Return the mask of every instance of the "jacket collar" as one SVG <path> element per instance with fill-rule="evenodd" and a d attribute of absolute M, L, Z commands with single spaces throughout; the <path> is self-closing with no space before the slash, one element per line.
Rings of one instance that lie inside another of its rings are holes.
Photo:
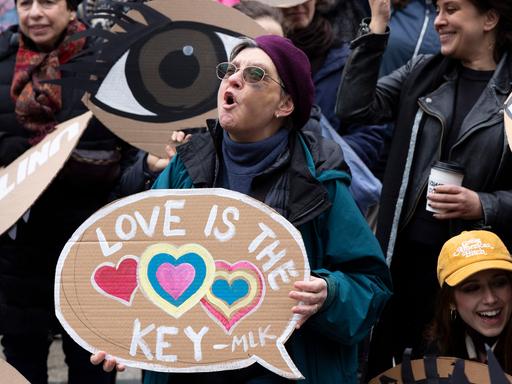
<path fill-rule="evenodd" d="M 288 152 L 279 158 L 277 162 L 261 175 L 257 177 L 255 181 L 261 190 L 268 191 L 268 183 L 276 177 L 288 177 L 291 185 L 287 193 L 287 205 L 288 211 L 286 217 L 293 225 L 298 226 L 310 220 L 326 210 L 331 206 L 327 191 L 311 172 L 310 168 L 314 166 L 311 159 L 306 156 L 306 145 L 298 132 L 294 131 L 290 133 Z M 185 166 L 190 177 L 195 187 L 208 188 L 219 186 L 219 176 L 220 162 L 222 158 L 221 144 L 222 138 L 222 128 L 217 120 L 207 120 L 207 126 L 209 134 L 197 134 L 187 143 L 178 147 L 178 153 Z M 261 201 L 265 196 L 253 196 Z"/>
<path fill-rule="evenodd" d="M 512 62 L 505 53 L 502 57 L 489 83 L 483 90 L 483 94 L 477 101 L 465 119 L 464 123 L 459 132 L 457 140 L 453 147 L 458 145 L 470 134 L 476 130 L 483 129 L 503 118 L 501 111 L 505 100 L 511 89 L 512 67 Z M 441 121 L 445 129 L 451 125 L 453 106 L 455 99 L 455 94 L 456 80 L 458 76 L 458 66 L 456 66 L 443 77 L 448 80 L 437 89 L 425 96 L 420 98 L 420 103 L 425 111 L 438 117 Z"/>
<path fill-rule="evenodd" d="M 505 52 L 502 57 L 498 64 L 494 75 L 491 80 L 491 84 L 494 85 L 497 91 L 502 94 L 507 95 L 511 92 L 512 88 L 512 59 L 509 58 L 509 53 Z"/>
<path fill-rule="evenodd" d="M 508 95 L 512 89 L 512 60 L 509 60 L 509 55 L 507 51 L 502 56 L 496 67 L 495 71 L 490 81 L 490 86 L 496 89 L 498 93 L 504 94 Z M 457 79 L 458 75 L 458 69 L 456 65 L 445 75 L 445 79 L 449 81 L 451 80 L 453 81 Z"/>

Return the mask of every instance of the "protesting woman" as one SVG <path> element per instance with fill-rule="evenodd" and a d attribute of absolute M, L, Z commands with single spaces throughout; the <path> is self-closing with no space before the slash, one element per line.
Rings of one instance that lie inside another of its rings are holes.
<path fill-rule="evenodd" d="M 217 65 L 217 75 L 221 80 L 217 98 L 218 121 L 209 121 L 209 133 L 193 135 L 188 142 L 178 147 L 177 154 L 156 182 L 154 188 L 191 188 L 222 187 L 252 196 L 272 207 L 298 228 L 304 240 L 312 273 L 311 281 L 297 282 L 288 296 L 293 300 L 304 302 L 291 308 L 294 313 L 302 315 L 296 330 L 286 344 L 292 359 L 306 379 L 304 383 L 357 383 L 357 343 L 366 336 L 390 293 L 388 272 L 376 241 L 348 191 L 349 178 L 339 146 L 300 131 L 308 119 L 313 101 L 313 88 L 308 58 L 287 39 L 277 36 L 262 36 L 234 47 L 230 61 Z M 146 371 L 144 383 L 285 383 L 289 381 L 268 371 L 259 364 L 238 370 L 199 374 L 165 374 Z M 97 353 L 91 359 L 98 365 L 105 357 L 104 353 Z M 116 361 L 108 360 L 104 362 L 105 369 L 113 369 Z"/>

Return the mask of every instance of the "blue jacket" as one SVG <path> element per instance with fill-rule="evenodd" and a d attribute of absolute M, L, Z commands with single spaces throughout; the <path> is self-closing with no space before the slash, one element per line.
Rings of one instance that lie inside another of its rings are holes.
<path fill-rule="evenodd" d="M 434 21 L 436 14 L 436 10 L 432 0 L 412 0 L 402 9 L 393 9 L 389 24 L 390 34 L 387 48 L 383 55 L 380 70 L 379 77 L 386 75 L 406 64 L 410 59 L 420 54 L 434 54 L 439 52 L 440 46 L 439 37 L 434 27 Z"/>
<path fill-rule="evenodd" d="M 338 384 L 343 383 L 357 383 L 357 344 L 367 335 L 390 295 L 390 277 L 379 245 L 349 193 L 348 188 L 350 177 L 340 166 L 341 152 L 336 144 L 306 133 L 290 133 L 289 162 L 272 177 L 254 178 L 254 184 L 272 183 L 271 190 L 281 177 L 289 177 L 290 186 L 286 191 L 289 209 L 286 216 L 300 231 L 304 241 L 313 275 L 324 278 L 328 286 L 328 296 L 321 310 L 307 321 L 302 328 L 293 334 L 286 344 L 291 357 L 306 379 L 304 383 Z M 177 154 L 155 182 L 154 189 L 171 188 L 175 189 L 220 186 L 216 181 L 216 171 L 219 167 L 218 148 L 207 134 L 193 136 L 190 142 L 179 147 Z M 168 375 L 149 371 L 145 377 L 145 384 L 167 383 Z M 213 137 L 219 137 L 216 131 L 220 126 L 214 128 Z"/>
<path fill-rule="evenodd" d="M 313 74 L 313 79 L 315 87 L 315 103 L 320 107 L 323 114 L 327 119 L 331 125 L 342 137 L 368 168 L 372 168 L 377 161 L 382 147 L 382 131 L 385 126 L 371 125 L 345 125 L 335 113 L 335 108 L 337 92 L 340 83 L 343 70 L 347 59 L 350 53 L 350 49 L 348 44 L 345 43 L 340 46 L 335 46 L 329 51 L 325 60 L 322 66 L 317 72 Z"/>
<path fill-rule="evenodd" d="M 310 131 L 315 134 L 331 140 L 338 144 L 342 150 L 344 159 L 349 167 L 352 178 L 349 188 L 351 194 L 362 213 L 366 216 L 370 208 L 379 203 L 382 186 L 381 182 L 377 179 L 344 138 L 337 133 L 323 114 L 315 104 L 312 109 L 309 121 L 302 129 L 302 131 Z"/>

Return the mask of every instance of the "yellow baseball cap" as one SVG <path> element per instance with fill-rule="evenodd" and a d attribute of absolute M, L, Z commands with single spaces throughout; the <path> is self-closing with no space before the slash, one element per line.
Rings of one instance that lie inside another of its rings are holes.
<path fill-rule="evenodd" d="M 500 269 L 512 271 L 512 256 L 498 236 L 491 232 L 481 230 L 476 231 L 465 231 L 458 235 L 448 240 L 443 246 L 438 259 L 437 272 L 438 281 L 441 286 L 446 282 L 449 286 L 453 286 L 457 285 L 470 276 L 483 270 L 494 269 Z"/>

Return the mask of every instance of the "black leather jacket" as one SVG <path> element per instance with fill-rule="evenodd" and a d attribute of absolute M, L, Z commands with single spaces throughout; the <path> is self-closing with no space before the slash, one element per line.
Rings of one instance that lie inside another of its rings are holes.
<path fill-rule="evenodd" d="M 439 56 L 417 56 L 404 66 L 385 77 L 378 79 L 379 63 L 387 43 L 387 35 L 369 34 L 362 36 L 352 42 L 353 52 L 347 63 L 338 94 L 337 111 L 347 123 L 381 124 L 395 121 L 395 129 L 391 151 L 388 161 L 381 202 L 381 211 L 377 234 L 390 263 L 396 238 L 410 220 L 425 189 L 432 163 L 440 158 L 443 132 L 449 125 L 452 117 L 458 71 L 456 65 L 444 73 L 438 87 L 414 100 L 410 99 L 417 85 L 410 78 L 434 81 L 432 71 L 427 70 L 429 62 L 436 60 L 450 60 Z M 511 91 L 512 71 L 512 58 L 510 53 L 504 53 L 492 78 L 464 121 L 456 141 L 449 151 L 449 159 L 463 165 L 465 169 L 464 186 L 477 192 L 481 201 L 484 217 L 480 222 L 450 220 L 450 236 L 458 234 L 461 230 L 484 226 L 498 233 L 509 246 L 512 239 L 512 155 L 505 136 L 503 117 L 504 102 Z"/>

